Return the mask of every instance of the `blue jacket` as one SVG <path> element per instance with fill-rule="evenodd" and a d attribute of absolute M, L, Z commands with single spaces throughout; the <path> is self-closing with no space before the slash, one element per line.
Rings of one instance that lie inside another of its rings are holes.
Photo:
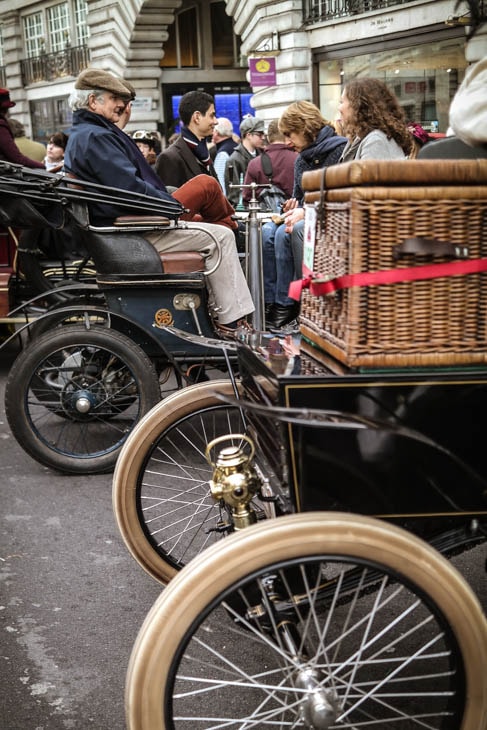
<path fill-rule="evenodd" d="M 335 130 L 331 126 L 327 125 L 320 129 L 316 138 L 313 143 L 301 151 L 295 163 L 294 182 L 294 188 L 293 195 L 301 205 L 304 199 L 304 192 L 302 188 L 302 176 L 305 171 L 328 167 L 339 162 L 343 150 L 348 141 L 347 139 L 336 134 Z"/>
<path fill-rule="evenodd" d="M 114 124 L 100 115 L 83 109 L 73 112 L 73 123 L 65 152 L 64 164 L 66 171 L 83 180 L 171 201 L 182 210 L 176 200 L 170 196 L 161 180 L 147 162 L 134 141 Z M 125 208 L 121 204 L 111 205 L 89 203 L 91 223 L 98 225 L 110 225 L 117 216 L 138 212 Z"/>

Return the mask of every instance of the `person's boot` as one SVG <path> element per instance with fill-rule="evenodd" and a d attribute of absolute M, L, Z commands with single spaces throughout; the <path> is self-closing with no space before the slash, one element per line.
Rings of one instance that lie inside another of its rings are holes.
<path fill-rule="evenodd" d="M 296 302 L 290 305 L 281 305 L 276 303 L 272 309 L 269 321 L 266 321 L 268 327 L 277 328 L 277 329 L 287 324 L 293 320 L 298 316 L 300 307 L 299 302 Z"/>

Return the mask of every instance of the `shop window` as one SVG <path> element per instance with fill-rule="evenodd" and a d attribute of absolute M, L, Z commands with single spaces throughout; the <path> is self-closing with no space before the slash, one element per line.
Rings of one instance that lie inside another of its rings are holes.
<path fill-rule="evenodd" d="M 238 135 L 239 125 L 243 117 L 248 114 L 255 114 L 255 110 L 251 107 L 250 103 L 252 96 L 251 90 L 247 84 L 228 86 L 224 88 L 213 85 L 204 88 L 198 87 L 214 96 L 216 112 L 218 116 L 223 116 L 231 120 L 235 131 Z M 167 124 L 165 132 L 167 139 L 175 132 L 181 132 L 178 115 L 178 109 L 181 96 L 196 87 L 184 87 L 182 88 L 178 86 L 177 93 L 173 93 L 168 87 L 165 100 Z"/>
<path fill-rule="evenodd" d="M 419 45 L 396 48 L 390 47 L 376 53 L 366 53 L 337 59 L 321 60 L 319 66 L 319 84 L 320 94 L 319 105 L 325 118 L 333 120 L 337 118 L 338 104 L 343 86 L 351 79 L 362 76 L 373 76 L 381 79 L 393 90 L 405 112 L 407 119 L 421 124 L 428 130 L 446 132 L 448 127 L 448 114 L 450 103 L 463 76 L 466 66 L 465 53 L 465 37 L 443 39 Z"/>
<path fill-rule="evenodd" d="M 195 2 L 185 2 L 183 8 L 175 13 L 175 21 L 168 29 L 169 35 L 163 46 L 164 55 L 159 65 L 163 68 L 233 68 L 237 67 L 240 53 L 240 39 L 233 33 L 233 20 L 226 12 L 226 2 L 222 0 L 215 0 L 209 3 L 199 0 Z"/>

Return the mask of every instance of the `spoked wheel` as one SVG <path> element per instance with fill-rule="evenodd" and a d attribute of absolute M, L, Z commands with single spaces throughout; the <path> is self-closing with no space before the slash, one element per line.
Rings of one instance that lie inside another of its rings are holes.
<path fill-rule="evenodd" d="M 112 470 L 123 444 L 138 421 L 161 398 L 158 379 L 152 363 L 139 346 L 117 331 L 95 326 L 88 329 L 81 326 L 68 325 L 47 332 L 34 339 L 20 354 L 11 368 L 7 383 L 5 397 L 6 415 L 13 434 L 25 450 L 36 460 L 59 471 L 76 474 L 102 473 Z"/>
<path fill-rule="evenodd" d="M 113 482 L 113 499 L 115 515 L 123 538 L 130 552 L 146 571 L 161 582 L 168 582 L 179 569 L 200 552 L 230 531 L 232 526 L 229 516 L 223 506 L 211 498 L 209 482 L 214 471 L 205 458 L 206 445 L 217 436 L 244 433 L 246 427 L 243 415 L 239 408 L 223 404 L 214 394 L 234 395 L 231 382 L 214 380 L 185 388 L 161 402 L 140 422 L 123 448 L 115 470 Z M 260 517 L 264 517 L 264 505 L 256 498 L 254 506 Z M 229 440 L 228 444 L 238 445 L 238 439 Z"/>
<path fill-rule="evenodd" d="M 130 658 L 126 688 L 126 715 L 129 730 L 185 730 L 217 728 L 303 728 L 314 729 L 401 728 L 409 730 L 480 730 L 484 725 L 487 709 L 487 626 L 480 605 L 461 575 L 435 550 L 406 531 L 371 518 L 324 512 L 282 517 L 245 529 L 203 552 L 174 578 L 151 609 L 140 631 Z"/>

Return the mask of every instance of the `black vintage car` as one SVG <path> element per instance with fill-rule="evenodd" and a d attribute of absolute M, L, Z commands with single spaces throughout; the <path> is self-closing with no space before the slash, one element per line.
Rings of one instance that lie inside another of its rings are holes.
<path fill-rule="evenodd" d="M 485 166 L 473 171 L 458 163 L 453 174 L 462 176 L 464 193 L 447 198 L 444 183 L 434 198 L 446 216 L 459 205 L 458 226 L 448 226 L 425 195 L 420 175 L 439 175 L 437 162 L 401 162 L 407 179 L 420 182 L 403 196 L 405 212 L 390 205 L 390 189 L 372 190 L 364 174 L 376 175 L 377 169 L 359 170 L 360 186 L 350 201 L 350 180 L 358 171 L 345 165 L 316 192 L 310 187 L 316 234 L 333 250 L 333 271 L 324 275 L 320 264 L 304 282 L 300 357 L 283 365 L 264 333 L 242 344 L 219 341 L 209 318 L 203 271 L 170 273 L 141 234 L 153 221 L 118 222 L 104 231 L 92 227 L 86 214 L 87 196 L 115 195 L 113 190 L 83 189 L 10 167 L 0 168 L 0 209 L 7 226 L 61 227 L 66 215 L 96 266 L 96 283 L 74 284 L 55 292 L 63 298 L 13 334 L 25 344 L 8 378 L 6 408 L 11 430 L 32 456 L 60 470 L 84 473 L 114 469 L 113 496 L 116 518 L 127 547 L 144 569 L 167 586 L 146 618 L 133 649 L 126 680 L 127 723 L 132 730 L 204 728 L 426 728 L 430 730 L 484 730 L 487 713 L 487 625 L 481 605 L 447 558 L 485 543 L 487 534 L 487 469 L 482 447 L 482 424 L 486 401 L 484 267 L 487 258 Z M 468 296 L 440 289 L 433 299 L 456 303 L 446 317 L 434 317 L 431 337 L 420 316 L 391 326 L 380 297 L 390 281 L 361 284 L 358 304 L 349 293 L 369 270 L 343 271 L 344 254 L 351 251 L 349 231 L 364 237 L 366 251 L 389 251 L 386 266 L 379 257 L 378 270 L 391 271 L 389 236 L 402 236 L 397 253 L 406 271 L 421 265 L 419 295 L 400 305 L 409 313 L 452 270 L 459 280 L 474 276 Z M 383 344 L 371 349 L 387 356 L 385 363 L 361 365 L 342 361 L 339 327 L 334 327 L 331 353 L 326 350 L 321 322 L 329 310 L 344 310 L 346 339 L 372 320 L 372 338 L 378 336 L 382 314 L 387 336 L 418 330 L 427 353 L 412 364 L 401 354 L 393 366 Z M 460 230 L 462 239 L 437 250 L 432 221 L 454 238 Z M 446 319 L 460 333 L 438 345 L 434 336 Z M 168 369 L 176 377 L 175 393 L 159 400 Z M 153 201 L 128 201 L 166 218 L 176 212 L 157 209 Z M 321 287 L 345 288 L 345 294 L 322 295 Z M 435 284 L 424 285 L 424 274 L 432 268 Z M 191 368 L 205 377 L 191 386 Z M 476 264 L 460 263 L 473 252 Z M 323 195 L 332 207 L 323 215 Z M 465 255 L 465 234 L 473 248 Z M 472 194 L 480 172 L 480 192 Z M 437 349 L 441 362 L 430 363 Z"/>
<path fill-rule="evenodd" d="M 348 186 L 310 185 L 309 203 L 315 203 L 316 237 L 321 237 L 335 271 L 324 276 L 320 262 L 304 285 L 311 288 L 302 301 L 300 355 L 286 363 L 273 348 L 238 346 L 238 379 L 196 384 L 159 403 L 134 429 L 117 462 L 113 484 L 114 512 L 128 549 L 143 568 L 166 587 L 143 623 L 132 652 L 126 683 L 126 717 L 130 730 L 204 728 L 427 728 L 431 730 L 481 730 L 487 718 L 487 625 L 483 608 L 447 558 L 487 542 L 487 467 L 483 449 L 483 419 L 487 395 L 484 298 L 487 254 L 487 169 L 458 170 L 469 189 L 442 189 L 432 204 L 420 175 L 438 176 L 443 170 L 408 164 L 403 173 L 422 190 L 375 190 L 364 179 L 351 204 Z M 402 260 L 397 297 L 362 285 L 355 299 L 349 291 L 320 299 L 322 285 L 336 290 L 369 275 L 358 268 L 349 279 L 342 260 L 351 252 L 350 230 L 366 239 L 362 264 L 377 251 L 378 270 L 390 276 L 390 238 L 398 232 L 405 238 L 393 244 Z M 342 166 L 336 175 L 377 176 L 376 165 L 366 169 Z M 353 357 L 365 359 L 366 365 L 344 363 L 343 351 L 355 337 Z M 447 325 L 441 312 L 425 321 L 425 311 L 449 302 Z M 389 202 L 399 194 L 404 201 L 399 211 Z M 462 265 L 466 247 L 477 261 Z M 412 299 L 407 277 L 419 283 Z M 359 213 L 360 226 L 342 218 Z M 459 225 L 444 225 L 444 216 L 453 216 Z M 462 273 L 452 285 L 445 272 Z M 408 348 L 399 341 L 404 332 L 411 340 Z M 324 211 L 323 196 L 332 198 Z M 390 325 L 387 305 L 396 321 Z"/>

